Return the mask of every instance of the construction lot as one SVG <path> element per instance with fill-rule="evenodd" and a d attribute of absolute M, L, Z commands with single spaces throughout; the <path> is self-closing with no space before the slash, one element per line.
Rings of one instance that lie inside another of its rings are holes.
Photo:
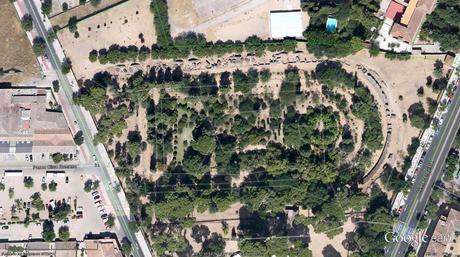
<path fill-rule="evenodd" d="M 13 6 L 9 0 L 0 0 L 0 13 L 2 13 L 0 20 L 0 36 L 0 45 L 2 46 L 0 50 L 0 58 L 1 62 L 0 66 L 0 70 L 7 72 L 11 69 L 18 72 L 20 72 L 14 75 L 6 75 L 0 76 L 0 81 L 5 82 L 19 83 L 27 81 L 39 75 L 39 67 L 34 53 L 25 33 L 21 27 L 21 25 Z"/>
<path fill-rule="evenodd" d="M 208 41 L 227 40 L 244 40 L 250 36 L 255 35 L 263 39 L 267 39 L 270 34 L 270 11 L 279 10 L 287 10 L 300 9 L 300 1 L 292 0 L 168 0 L 169 20 L 172 36 L 175 37 L 182 32 L 192 31 L 205 34 Z M 308 25 L 308 12 L 302 12 L 304 30 Z"/>
<path fill-rule="evenodd" d="M 2 175 L 2 179 L 5 189 L 0 196 L 1 218 L 2 228 L 0 231 L 0 239 L 19 240 L 23 240 L 26 238 L 41 238 L 41 234 L 42 230 L 41 221 L 48 219 L 48 212 L 47 208 L 52 205 L 57 205 L 58 201 L 65 202 L 70 205 L 71 211 L 69 216 L 64 221 L 53 221 L 56 234 L 60 226 L 68 226 L 70 231 L 70 238 L 83 239 L 84 235 L 90 233 L 97 233 L 107 230 L 94 203 L 92 194 L 84 191 L 84 183 L 88 178 L 95 179 L 91 176 L 82 176 L 73 170 L 65 172 L 65 176 L 59 176 L 53 177 L 47 176 L 45 170 L 30 170 L 23 175 L 15 177 Z M 38 211 L 37 209 L 30 206 L 31 196 L 38 191 L 45 206 L 45 210 Z M 32 221 L 27 228 L 22 222 L 26 216 L 27 208 L 31 216 L 34 212 L 39 214 L 39 220 Z M 43 180 L 48 186 L 52 180 L 57 183 L 56 191 L 52 192 L 48 189 L 44 191 L 41 187 Z M 107 212 L 112 212 L 107 200 L 102 191 L 98 189 L 101 199 Z M 30 189 L 25 187 L 23 181 L 25 176 L 33 178 L 33 185 Z M 10 188 L 13 188 L 14 194 L 10 194 Z M 11 224 L 12 220 L 18 222 L 18 224 Z M 12 214 L 12 206 L 15 205 L 15 210 Z M 83 217 L 78 217 L 81 212 Z"/>
<path fill-rule="evenodd" d="M 63 29 L 58 32 L 58 36 L 67 57 L 71 58 L 73 65 L 73 70 L 77 78 L 86 77 L 92 77 L 95 70 L 103 66 L 96 62 L 92 64 L 88 59 L 88 53 L 94 49 L 98 50 L 102 48 L 107 48 L 113 44 L 117 44 L 123 46 L 134 45 L 140 47 L 144 45 L 149 47 L 156 42 L 156 37 L 153 22 L 153 16 L 149 9 L 150 0 L 137 0 L 126 2 L 89 18 L 79 22 L 77 26 L 78 28 L 79 37 L 75 39 L 74 34 L 67 29 Z M 143 39 L 139 38 L 142 33 Z"/>

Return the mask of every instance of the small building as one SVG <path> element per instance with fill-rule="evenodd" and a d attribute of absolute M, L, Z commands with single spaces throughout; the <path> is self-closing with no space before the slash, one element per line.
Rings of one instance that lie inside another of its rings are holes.
<path fill-rule="evenodd" d="M 434 9 L 437 0 L 409 0 L 407 4 L 404 1 L 403 5 L 407 5 L 406 6 L 402 6 L 394 1 L 391 2 L 389 7 L 387 11 L 387 17 L 394 15 L 392 20 L 395 22 L 390 32 L 392 36 L 405 42 L 411 44 L 414 42 L 415 38 L 423 23 L 427 14 L 431 14 Z M 401 14 L 401 9 L 404 7 L 404 10 Z"/>
<path fill-rule="evenodd" d="M 385 12 L 385 17 L 391 19 L 392 21 L 399 20 L 400 20 L 403 14 L 406 7 L 403 5 L 397 2 L 393 1 L 391 1 L 386 13 Z"/>
<path fill-rule="evenodd" d="M 302 38 L 303 36 L 302 14 L 301 10 L 289 10 L 285 11 L 270 11 L 270 37 L 273 39 L 282 39 L 288 37 L 298 38 Z"/>
<path fill-rule="evenodd" d="M 116 239 L 108 238 L 103 238 L 101 239 L 86 239 L 83 241 L 85 246 L 87 257 L 123 257 L 123 255 Z"/>

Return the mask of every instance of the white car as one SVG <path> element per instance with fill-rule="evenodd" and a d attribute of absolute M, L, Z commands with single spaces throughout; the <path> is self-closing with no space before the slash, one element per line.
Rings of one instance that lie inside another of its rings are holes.
<path fill-rule="evenodd" d="M 3 208 L 4 207 L 0 206 L 0 215 L 3 215 Z"/>
<path fill-rule="evenodd" d="M 101 209 L 100 211 L 99 209 L 99 212 L 101 215 L 106 213 L 106 210 L 105 209 Z"/>
<path fill-rule="evenodd" d="M 97 206 L 97 207 L 99 211 L 104 210 L 104 208 L 102 204 L 100 205 Z"/>
<path fill-rule="evenodd" d="M 82 211 L 83 211 L 83 207 L 82 206 L 78 206 L 80 207 L 77 207 L 77 212 Z"/>

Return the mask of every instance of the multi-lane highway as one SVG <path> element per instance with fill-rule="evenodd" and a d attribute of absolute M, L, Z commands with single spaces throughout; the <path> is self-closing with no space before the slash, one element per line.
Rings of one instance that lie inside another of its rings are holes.
<path fill-rule="evenodd" d="M 441 176 L 444 169 L 445 160 L 454 141 L 457 132 L 460 126 L 460 94 L 457 88 L 452 102 L 449 106 L 443 122 L 433 140 L 429 148 L 422 164 L 420 173 L 417 177 L 408 196 L 406 206 L 399 220 L 393 231 L 398 235 L 409 237 L 415 233 L 419 220 L 424 214 L 425 208 L 428 202 L 434 186 L 436 182 Z M 385 250 L 385 256 L 390 257 L 404 257 L 409 246 L 407 242 L 402 241 L 389 244 Z"/>
<path fill-rule="evenodd" d="M 28 12 L 33 18 L 34 26 L 38 35 L 44 39 L 46 43 L 46 53 L 57 75 L 62 89 L 65 94 L 65 102 L 62 103 L 64 112 L 69 112 L 66 117 L 73 116 L 83 134 L 85 139 L 85 143 L 91 155 L 95 156 L 96 160 L 102 160 L 101 154 L 93 143 L 93 137 L 88 125 L 83 115 L 82 111 L 79 106 L 74 105 L 72 100 L 73 94 L 69 81 L 65 75 L 61 71 L 61 62 L 52 45 L 47 38 L 47 31 L 42 19 L 42 15 L 36 6 L 32 1 L 26 0 L 24 3 Z M 115 214 L 123 232 L 132 244 L 132 254 L 137 257 L 143 257 L 144 255 L 141 249 L 134 233 L 129 228 L 130 217 L 127 217 L 123 209 L 123 206 L 115 190 L 111 185 L 111 180 L 104 162 L 100 162 L 100 166 L 97 170 L 98 175 L 101 179 L 102 184 L 107 192 L 110 201 L 115 210 Z"/>

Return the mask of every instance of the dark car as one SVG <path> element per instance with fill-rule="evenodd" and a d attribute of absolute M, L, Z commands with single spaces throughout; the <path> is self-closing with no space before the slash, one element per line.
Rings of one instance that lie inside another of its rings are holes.
<path fill-rule="evenodd" d="M 100 199 L 100 197 L 101 196 L 98 195 L 94 196 L 93 200 L 94 199 L 96 201 Z"/>
<path fill-rule="evenodd" d="M 105 219 L 109 216 L 105 213 L 101 215 L 101 219 Z"/>

